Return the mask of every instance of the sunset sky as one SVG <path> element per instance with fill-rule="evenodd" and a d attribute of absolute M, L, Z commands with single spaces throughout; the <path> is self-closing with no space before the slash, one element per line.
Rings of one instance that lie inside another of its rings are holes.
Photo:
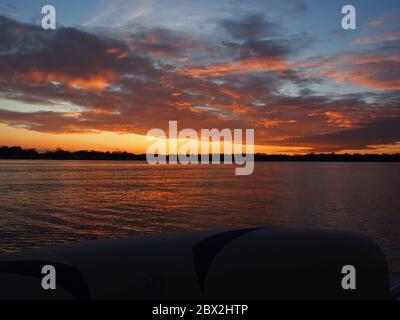
<path fill-rule="evenodd" d="M 67 149 L 122 150 L 144 152 L 148 144 L 145 139 L 146 132 L 154 127 L 167 130 L 169 121 L 177 120 L 179 128 L 255 129 L 256 152 L 285 153 L 330 152 L 400 152 L 400 0 L 353 0 L 349 1 L 313 0 L 236 0 L 208 1 L 166 0 L 74 1 L 0 0 L 0 145 L 17 146 L 42 150 L 60 148 Z M 57 30 L 42 30 L 41 25 L 41 7 L 48 3 L 57 8 Z M 341 7 L 348 3 L 357 8 L 357 30 L 342 30 L 341 25 Z"/>

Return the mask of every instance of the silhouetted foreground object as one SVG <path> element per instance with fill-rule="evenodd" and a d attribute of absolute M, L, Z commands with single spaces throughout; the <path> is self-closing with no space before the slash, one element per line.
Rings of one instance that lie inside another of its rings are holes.
<path fill-rule="evenodd" d="M 137 238 L 125 240 L 97 242 L 29 251 L 0 257 L 0 299 L 100 299 L 167 300 L 171 299 L 186 300 L 242 299 L 246 300 L 283 299 L 387 299 L 391 298 L 386 259 L 381 250 L 374 242 L 362 237 L 330 230 L 264 228 L 213 232 L 205 232 Z M 41 268 L 45 265 L 53 265 L 56 270 L 57 290 L 43 290 L 41 286 L 42 277 Z M 354 266 L 356 290 L 344 290 L 342 286 L 342 268 L 347 265 Z"/>
<path fill-rule="evenodd" d="M 87 151 L 81 151 L 73 152 L 61 150 L 51 151 L 40 153 L 34 149 L 23 149 L 20 147 L 0 147 L 0 159 L 12 159 L 19 160 L 17 159 L 34 160 L 98 160 L 133 161 L 146 161 L 146 155 L 138 155 L 125 152 L 109 152 Z"/>
<path fill-rule="evenodd" d="M 29 160 L 95 160 L 124 161 L 146 161 L 146 154 L 134 154 L 126 152 L 109 152 L 87 151 L 81 151 L 73 152 L 61 150 L 51 151 L 40 153 L 34 149 L 23 149 L 20 147 L 7 147 L 5 146 L 0 148 L 0 159 Z M 302 155 L 277 155 L 255 154 L 255 161 L 304 161 L 327 162 L 400 162 L 400 153 L 396 154 L 315 154 Z"/>

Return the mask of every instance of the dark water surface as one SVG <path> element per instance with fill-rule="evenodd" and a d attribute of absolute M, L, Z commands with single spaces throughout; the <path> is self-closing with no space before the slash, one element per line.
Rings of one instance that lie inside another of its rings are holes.
<path fill-rule="evenodd" d="M 400 163 L 256 163 L 255 174 L 245 177 L 235 176 L 234 166 L 151 166 L 145 163 L 129 162 L 57 161 L 0 161 L 0 252 L 10 252 L 30 248 L 103 238 L 121 238 L 139 234 L 148 234 L 173 231 L 209 229 L 221 227 L 241 227 L 266 225 L 330 227 L 354 231 L 366 235 L 379 243 L 387 254 L 392 272 L 400 272 Z"/>

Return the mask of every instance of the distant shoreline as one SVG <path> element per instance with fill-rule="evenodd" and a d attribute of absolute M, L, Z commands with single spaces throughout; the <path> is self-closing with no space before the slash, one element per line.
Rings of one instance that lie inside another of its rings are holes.
<path fill-rule="evenodd" d="M 34 149 L 23 149 L 20 147 L 8 147 L 4 146 L 0 148 L 0 160 L 75 160 L 108 161 L 146 161 L 146 154 L 136 154 L 125 152 L 110 152 L 88 151 L 80 151 L 72 152 L 58 149 L 54 151 L 39 152 Z M 392 154 L 337 154 L 333 153 L 327 154 L 316 154 L 312 153 L 303 155 L 280 155 L 258 154 L 254 154 L 254 160 L 258 162 L 400 162 L 400 153 Z"/>

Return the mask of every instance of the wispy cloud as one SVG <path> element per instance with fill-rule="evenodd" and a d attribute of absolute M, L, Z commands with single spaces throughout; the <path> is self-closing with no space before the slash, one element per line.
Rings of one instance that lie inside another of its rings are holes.
<path fill-rule="evenodd" d="M 377 27 L 381 26 L 387 22 L 391 20 L 398 19 L 400 16 L 400 11 L 397 11 L 393 13 L 388 15 L 382 16 L 370 21 L 367 25 L 371 27 Z"/>
<path fill-rule="evenodd" d="M 137 19 L 145 16 L 151 12 L 153 7 L 153 0 L 142 0 L 138 3 L 126 0 L 117 2 L 113 2 L 107 1 L 106 5 L 102 7 L 98 13 L 87 21 L 82 24 L 86 27 L 90 27 L 101 26 L 107 25 L 111 27 L 120 27 L 133 22 Z M 112 21 L 110 26 L 110 21 Z"/>
<path fill-rule="evenodd" d="M 380 17 L 369 22 L 368 25 L 372 27 L 376 27 L 381 25 L 386 21 L 388 17 L 387 16 L 384 16 Z"/>
<path fill-rule="evenodd" d="M 393 31 L 386 31 L 372 36 L 360 38 L 353 41 L 352 44 L 355 45 L 366 45 L 382 43 L 386 42 L 393 41 L 400 39 L 400 35 L 397 32 Z"/>

